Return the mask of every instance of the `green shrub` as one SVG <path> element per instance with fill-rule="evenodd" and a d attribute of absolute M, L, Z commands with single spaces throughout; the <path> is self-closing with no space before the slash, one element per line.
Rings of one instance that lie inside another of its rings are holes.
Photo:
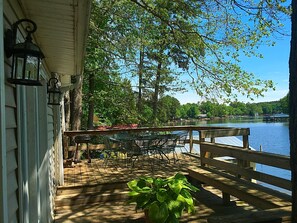
<path fill-rule="evenodd" d="M 129 203 L 136 203 L 136 209 L 143 209 L 147 213 L 149 220 L 153 223 L 172 223 L 179 222 L 178 220 L 182 215 L 185 209 L 188 213 L 192 213 L 195 211 L 194 206 L 194 201 L 191 192 L 195 192 L 199 189 L 190 184 L 185 176 L 177 172 L 177 174 L 168 178 L 164 179 L 160 178 L 145 177 L 140 177 L 139 179 L 135 179 L 127 183 L 130 190 L 129 195 L 130 196 Z"/>

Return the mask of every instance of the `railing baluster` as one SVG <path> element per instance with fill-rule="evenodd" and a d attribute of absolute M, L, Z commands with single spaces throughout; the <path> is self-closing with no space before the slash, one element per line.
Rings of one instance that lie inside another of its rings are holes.
<path fill-rule="evenodd" d="M 189 139 L 190 153 L 193 153 L 193 131 L 191 128 L 189 131 Z"/>

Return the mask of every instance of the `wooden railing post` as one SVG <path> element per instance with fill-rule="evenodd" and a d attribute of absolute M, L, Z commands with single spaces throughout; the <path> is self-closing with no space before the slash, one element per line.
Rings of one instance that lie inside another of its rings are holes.
<path fill-rule="evenodd" d="M 213 136 L 211 139 L 211 143 L 215 143 L 215 138 Z"/>
<path fill-rule="evenodd" d="M 248 135 L 243 135 L 243 148 L 248 149 L 249 149 L 249 142 Z"/>
<path fill-rule="evenodd" d="M 199 131 L 199 136 L 200 146 L 199 144 L 200 150 L 200 156 L 201 166 L 205 166 L 204 161 L 204 160 L 206 153 L 204 149 L 203 148 L 203 142 L 205 142 L 205 138 L 201 131 Z"/>
<path fill-rule="evenodd" d="M 243 149 L 247 149 L 248 150 L 250 149 L 249 144 L 249 136 L 247 135 L 243 135 Z M 251 166 L 251 162 L 250 162 L 246 160 L 246 161 L 243 162 L 243 166 L 247 168 L 250 168 Z"/>
<path fill-rule="evenodd" d="M 243 160 L 241 159 L 236 162 L 238 162 L 238 166 L 242 167 L 243 168 L 249 168 L 251 167 L 251 163 L 247 160 Z M 244 135 L 242 136 L 243 142 L 243 148 L 244 150 L 248 150 L 249 148 L 249 144 L 248 135 Z M 241 178 L 241 175 L 238 175 L 239 178 Z M 246 179 L 249 180 L 251 179 Z"/>
<path fill-rule="evenodd" d="M 190 153 L 193 153 L 193 131 L 191 128 L 189 131 L 189 141 Z"/>
<path fill-rule="evenodd" d="M 63 150 L 64 159 L 68 159 L 69 158 L 68 156 L 69 142 L 69 137 L 63 134 L 62 136 Z"/>

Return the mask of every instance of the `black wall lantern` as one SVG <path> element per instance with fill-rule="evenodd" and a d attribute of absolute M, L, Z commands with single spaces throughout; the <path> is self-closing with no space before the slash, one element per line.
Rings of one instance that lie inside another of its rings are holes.
<path fill-rule="evenodd" d="M 47 85 L 48 101 L 48 105 L 60 105 L 61 97 L 62 93 L 60 89 L 60 85 L 59 82 L 57 78 L 53 77 L 54 78 L 50 78 Z"/>
<path fill-rule="evenodd" d="M 12 56 L 12 64 L 11 77 L 7 79 L 10 83 L 22 85 L 41 86 L 39 70 L 41 61 L 44 57 L 44 56 L 39 47 L 32 43 L 32 39 L 31 34 L 35 32 L 37 28 L 36 24 L 32 20 L 26 19 L 21 19 L 12 25 L 12 29 L 8 29 L 5 34 L 5 53 L 8 58 Z M 27 35 L 25 42 L 21 43 L 17 43 L 16 38 L 17 40 L 17 31 L 19 24 L 24 22 L 29 25 L 25 28 Z"/>

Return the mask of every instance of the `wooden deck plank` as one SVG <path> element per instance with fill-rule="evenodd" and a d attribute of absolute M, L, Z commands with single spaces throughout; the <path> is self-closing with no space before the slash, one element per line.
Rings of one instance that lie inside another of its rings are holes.
<path fill-rule="evenodd" d="M 56 214 L 56 223 L 65 222 L 63 223 L 86 222 L 107 223 L 111 222 L 120 223 L 118 222 L 144 223 L 144 215 L 142 211 L 136 212 L 133 204 L 127 206 L 126 200 L 118 200 L 114 201 L 109 201 L 90 204 L 78 205 L 74 205 L 62 206 Z M 207 186 L 200 189 L 196 196 L 196 203 L 195 208 L 197 212 L 193 215 L 184 215 L 180 222 L 199 223 L 207 223 L 207 218 L 214 215 L 231 214 L 235 212 L 246 212 L 255 211 L 254 207 L 252 207 L 243 202 L 233 198 L 230 206 L 227 207 L 222 205 L 219 194 L 219 191 L 209 186 Z"/>
<path fill-rule="evenodd" d="M 92 163 L 87 163 L 87 160 L 83 160 L 79 163 L 73 165 L 73 167 L 64 168 L 64 186 L 69 186 L 90 185 L 102 183 L 107 183 L 120 181 L 128 181 L 138 176 L 144 175 L 148 175 L 164 177 L 175 174 L 175 173 L 180 171 L 186 173 L 187 173 L 187 168 L 190 163 L 198 166 L 200 160 L 193 158 L 187 156 L 187 158 L 180 159 L 177 163 L 171 162 L 170 163 L 157 160 L 157 162 L 161 162 L 160 165 L 155 165 L 152 171 L 151 160 L 144 159 L 137 160 L 133 169 L 129 163 L 128 167 L 124 160 L 120 160 L 120 162 L 110 161 L 105 166 L 103 159 L 92 159 Z M 179 158 L 186 157 L 183 155 L 179 154 Z"/>
<path fill-rule="evenodd" d="M 65 185 L 59 187 L 56 199 L 56 208 L 55 223 L 76 223 L 80 222 L 99 223 L 107 223 L 111 222 L 116 223 L 124 222 L 129 223 L 144 223 L 144 215 L 142 211 L 135 212 L 135 205 L 127 205 L 126 200 L 127 196 L 121 196 L 119 192 L 123 192 L 127 189 L 126 182 L 142 175 L 146 175 L 162 177 L 167 177 L 179 172 L 187 174 L 188 166 L 199 166 L 200 160 L 196 157 L 183 155 L 179 154 L 179 160 L 175 165 L 174 162 L 166 163 L 162 162 L 152 169 L 151 160 L 137 160 L 133 169 L 124 162 L 115 163 L 111 161 L 106 167 L 102 159 L 92 159 L 92 163 L 88 165 L 87 160 L 82 160 L 82 162 L 75 164 L 73 168 L 65 168 Z M 204 186 L 195 194 L 196 200 L 196 213 L 193 215 L 186 215 L 179 221 L 182 223 L 207 223 L 207 219 L 211 216 L 219 216 L 237 213 L 249 213 L 259 210 L 252 206 L 231 196 L 231 202 L 229 207 L 222 204 L 222 196 L 221 191 L 210 186 Z M 103 197 L 96 197 L 108 193 L 112 194 L 113 198 L 107 199 Z M 108 189 L 104 188 L 108 184 Z"/>

